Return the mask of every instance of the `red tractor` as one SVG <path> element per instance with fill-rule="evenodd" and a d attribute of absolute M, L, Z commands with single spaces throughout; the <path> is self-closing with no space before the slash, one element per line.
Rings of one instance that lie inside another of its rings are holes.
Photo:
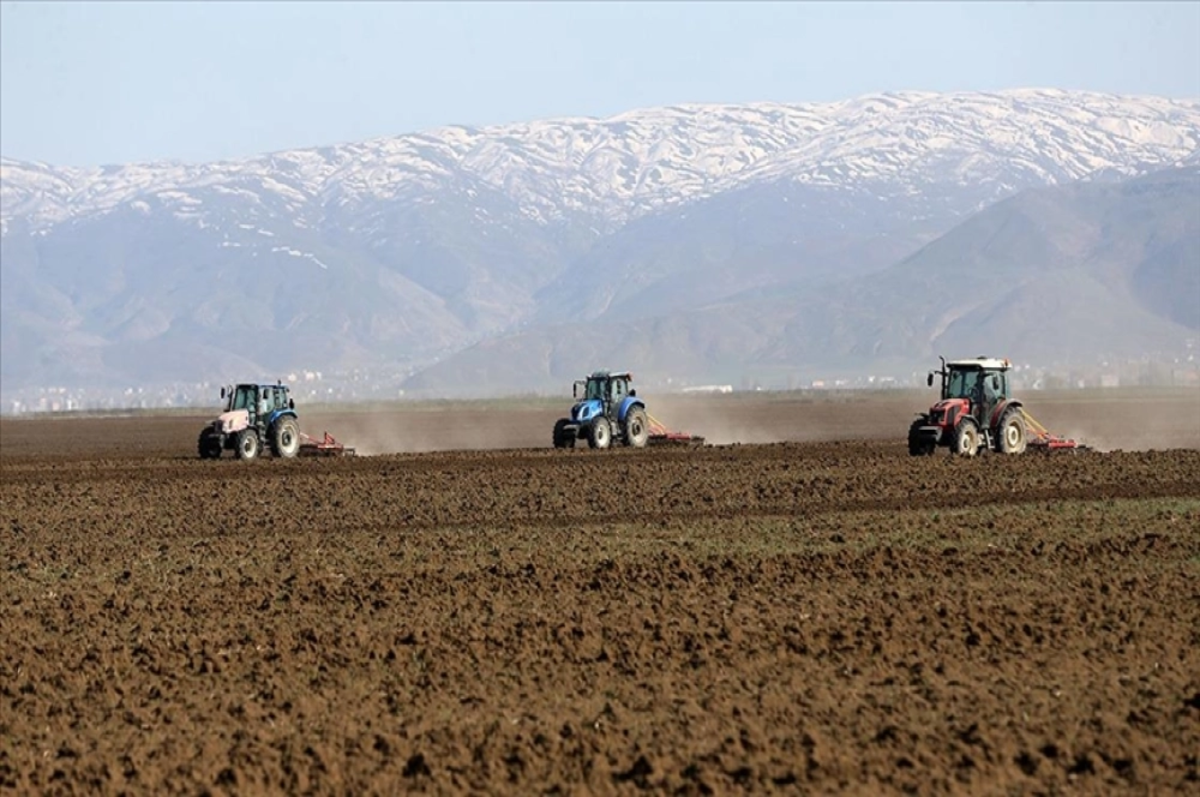
<path fill-rule="evenodd" d="M 1020 401 L 1012 398 L 1008 375 L 1011 365 L 1010 360 L 981 357 L 976 359 L 947 362 L 943 356 L 941 370 L 929 373 L 927 384 L 932 387 L 935 373 L 941 377 L 941 399 L 926 413 L 919 416 L 910 427 L 908 441 L 909 453 L 914 456 L 930 455 L 940 446 L 949 448 L 953 454 L 970 457 L 982 450 L 990 449 L 1007 454 L 1023 454 L 1029 443 L 1027 416 Z"/>

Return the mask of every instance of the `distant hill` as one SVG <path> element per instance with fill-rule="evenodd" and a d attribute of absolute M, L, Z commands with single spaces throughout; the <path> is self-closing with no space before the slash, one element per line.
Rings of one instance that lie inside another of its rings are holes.
<path fill-rule="evenodd" d="M 1187 215 L 1191 193 L 1157 172 L 1200 152 L 1200 102 L 1027 88 L 993 93 L 895 93 L 824 104 L 695 105 L 634 111 L 608 119 L 560 119 L 478 129 L 453 127 L 376 140 L 209 164 L 158 163 L 70 169 L 0 158 L 0 391 L 43 385 L 121 386 L 281 375 L 308 368 L 400 383 L 411 389 L 484 391 L 558 384 L 569 374 L 603 363 L 639 365 L 686 380 L 732 379 L 748 366 L 800 370 L 835 360 L 868 367 L 883 357 L 922 357 L 970 327 L 1004 335 L 1022 350 L 1083 357 L 1168 343 L 1191 322 L 1196 237 Z M 1105 315 L 1130 327 L 1116 338 L 1087 320 Z M 1126 215 L 1135 189 L 1148 192 L 1142 221 Z M 1045 314 L 1074 321 L 1050 339 Z"/>
<path fill-rule="evenodd" d="M 1095 362 L 1098 358 L 1177 353 L 1200 331 L 1200 168 L 1168 169 L 1123 182 L 1079 182 L 1055 188 L 1032 189 L 983 210 L 898 263 L 874 273 L 819 286 L 800 281 L 749 292 L 688 311 L 611 325 L 606 335 L 593 335 L 595 325 L 567 325 L 484 342 L 422 372 L 409 381 L 411 388 L 434 391 L 466 384 L 490 384 L 518 390 L 525 378 L 547 383 L 565 380 L 591 363 L 613 363 L 683 382 L 756 371 L 888 367 L 920 370 L 941 355 L 992 353 L 1028 363 Z"/>

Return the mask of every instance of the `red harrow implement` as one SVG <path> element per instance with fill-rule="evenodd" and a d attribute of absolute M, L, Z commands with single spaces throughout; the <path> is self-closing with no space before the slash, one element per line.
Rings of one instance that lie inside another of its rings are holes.
<path fill-rule="evenodd" d="M 1059 451 L 1091 451 L 1090 447 L 1082 444 L 1073 439 L 1064 437 L 1051 433 L 1022 408 L 1022 413 L 1024 417 L 1029 434 L 1027 444 L 1031 450 L 1049 453 Z"/>
<path fill-rule="evenodd" d="M 322 439 L 319 440 L 300 432 L 300 441 L 299 455 L 304 456 L 352 456 L 356 453 L 354 448 L 346 446 L 338 441 L 326 431 Z"/>
<path fill-rule="evenodd" d="M 705 437 L 670 430 L 654 417 L 647 415 L 649 430 L 648 444 L 658 446 L 668 445 L 683 446 L 699 446 L 705 443 Z"/>

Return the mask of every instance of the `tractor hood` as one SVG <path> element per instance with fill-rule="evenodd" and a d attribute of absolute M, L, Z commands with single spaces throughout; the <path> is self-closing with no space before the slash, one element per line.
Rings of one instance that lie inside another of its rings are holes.
<path fill-rule="evenodd" d="M 967 411 L 969 404 L 969 400 L 962 398 L 951 398 L 938 401 L 931 409 L 935 412 L 945 412 L 951 408 L 956 406 L 960 407 L 962 411 Z"/>
<path fill-rule="evenodd" d="M 214 420 L 213 425 L 216 430 L 224 434 L 229 434 L 241 431 L 249 426 L 249 412 L 245 409 L 223 412 Z"/>
<path fill-rule="evenodd" d="M 597 399 L 587 399 L 576 403 L 572 408 L 570 416 L 572 421 L 576 423 L 586 423 L 602 413 L 602 402 Z"/>
<path fill-rule="evenodd" d="M 935 425 L 947 425 L 952 426 L 956 424 L 958 419 L 969 412 L 969 400 L 962 398 L 952 398 L 941 400 L 934 404 L 928 416 L 929 422 Z"/>

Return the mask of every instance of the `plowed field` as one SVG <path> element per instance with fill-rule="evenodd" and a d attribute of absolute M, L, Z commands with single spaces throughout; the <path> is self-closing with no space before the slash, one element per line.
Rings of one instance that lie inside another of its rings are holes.
<path fill-rule="evenodd" d="M 1189 447 L 1157 450 L 1154 444 L 1088 454 L 909 458 L 901 440 L 908 416 L 894 405 L 755 403 L 740 428 L 723 414 L 728 405 L 677 404 L 681 425 L 714 438 L 763 436 L 790 442 L 605 452 L 527 448 L 389 454 L 336 460 L 200 461 L 194 457 L 199 418 L 3 421 L 0 437 L 0 793 L 631 793 L 646 789 L 684 793 L 1157 794 L 1200 792 L 1200 426 L 1186 397 L 1164 435 Z M 331 415 L 314 423 L 365 449 L 367 428 L 394 430 L 383 449 L 444 447 L 451 429 L 482 429 L 478 414 L 432 413 L 391 418 Z M 546 445 L 554 412 L 499 412 L 497 445 Z M 806 411 L 856 439 L 799 441 Z"/>

